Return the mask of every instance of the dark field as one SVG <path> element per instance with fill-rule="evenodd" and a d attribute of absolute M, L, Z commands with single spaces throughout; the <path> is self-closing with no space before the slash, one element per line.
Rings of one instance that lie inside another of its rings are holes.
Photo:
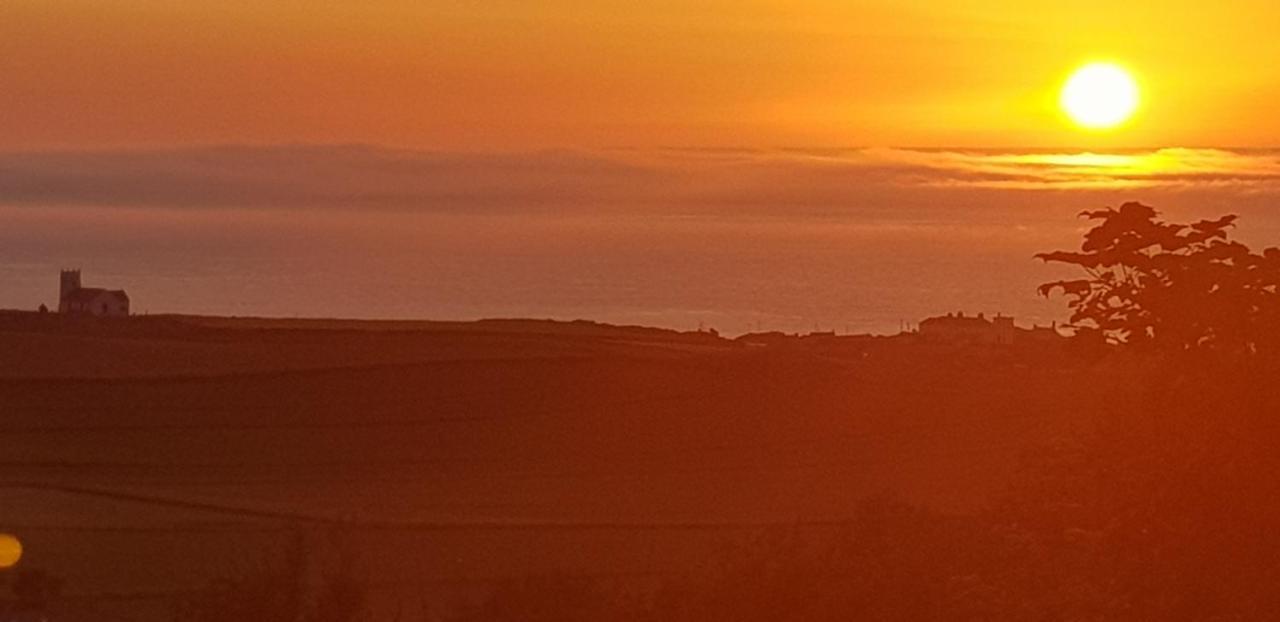
<path fill-rule="evenodd" d="M 609 602 L 651 602 L 678 585 L 695 585 L 701 568 L 771 553 L 784 533 L 783 557 L 853 539 L 871 507 L 950 525 L 1002 512 L 1047 448 L 1073 447 L 1098 433 L 1099 415 L 1148 402 L 1132 387 L 1156 374 L 1127 359 L 1079 355 L 1066 348 L 954 349 L 896 338 L 814 336 L 755 346 L 706 334 L 551 322 L 408 323 L 280 321 L 163 317 L 96 322 L 17 314 L 0 318 L 0 530 L 19 535 L 27 550 L 21 567 L 44 569 L 64 582 L 53 608 L 66 620 L 172 620 L 215 580 L 255 577 L 301 549 L 303 574 L 315 579 L 340 566 L 361 586 L 371 620 L 511 618 L 493 603 L 507 596 L 532 619 L 580 619 L 532 614 L 520 589 L 560 603 L 559 591 L 609 594 Z M 528 581 L 550 581 L 553 588 L 527 588 Z"/>

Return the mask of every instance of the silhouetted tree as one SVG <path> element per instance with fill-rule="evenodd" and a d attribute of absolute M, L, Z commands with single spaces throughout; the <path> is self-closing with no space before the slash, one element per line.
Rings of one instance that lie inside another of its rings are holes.
<path fill-rule="evenodd" d="M 254 570 L 237 577 L 217 580 L 188 601 L 178 617 L 185 622 L 223 622 L 234 620 L 261 622 L 359 622 L 367 619 L 367 587 L 353 575 L 353 559 L 344 555 L 331 567 L 322 570 L 317 585 L 308 585 L 309 560 L 315 561 L 315 552 L 302 531 L 292 533 L 279 562 L 261 564 Z"/>
<path fill-rule="evenodd" d="M 45 615 L 51 603 L 56 601 L 62 590 L 64 581 L 39 568 L 19 570 L 10 577 L 0 574 L 0 578 L 8 583 L 12 598 L 0 598 L 0 620 L 42 620 L 47 619 Z"/>
<path fill-rule="evenodd" d="M 1116 208 L 1083 212 L 1081 216 L 1100 222 L 1085 234 L 1080 252 L 1059 251 L 1035 255 L 1040 260 L 1078 265 L 1086 271 L 1088 278 L 1047 283 L 1038 288 L 1045 297 L 1060 289 L 1069 299 L 1072 325 L 1102 330 L 1112 342 L 1147 345 L 1158 349 L 1183 350 L 1206 348 L 1231 351 L 1255 351 L 1273 341 L 1280 302 L 1280 249 L 1268 248 L 1259 255 L 1241 243 L 1228 240 L 1228 232 L 1237 218 L 1233 215 L 1187 224 L 1162 222 L 1153 208 L 1133 201 Z"/>

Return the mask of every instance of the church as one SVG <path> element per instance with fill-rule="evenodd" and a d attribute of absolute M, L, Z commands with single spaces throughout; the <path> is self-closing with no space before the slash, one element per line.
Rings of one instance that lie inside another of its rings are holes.
<path fill-rule="evenodd" d="M 65 314 L 77 314 L 110 317 L 125 317 L 129 315 L 130 301 L 126 292 L 122 290 L 110 290 L 99 288 L 86 288 L 82 286 L 80 270 L 63 270 L 61 274 L 58 312 Z"/>

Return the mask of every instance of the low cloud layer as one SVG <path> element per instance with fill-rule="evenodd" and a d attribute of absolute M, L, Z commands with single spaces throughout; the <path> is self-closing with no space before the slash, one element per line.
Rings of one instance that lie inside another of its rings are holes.
<path fill-rule="evenodd" d="M 1092 205 L 1119 195 L 1138 195 L 1150 201 L 1270 201 L 1280 190 L 1280 152 L 1207 149 L 1168 149 L 1105 154 L 963 150 L 864 149 L 819 151 L 763 150 L 550 151 L 512 154 L 478 154 L 401 150 L 364 146 L 275 146 L 154 150 L 22 152 L 0 153 L 0 206 L 112 206 L 176 208 L 265 207 L 450 211 L 502 210 L 570 212 L 633 208 L 684 213 L 736 209 L 762 213 L 904 209 L 945 204 L 957 207 L 1020 204 L 1048 195 L 1059 201 Z"/>
<path fill-rule="evenodd" d="M 430 207 L 559 201 L 567 195 L 586 197 L 615 195 L 621 186 L 644 180 L 647 173 L 634 167 L 571 152 L 547 152 L 524 155 L 477 155 L 395 150 L 361 146 L 286 146 L 278 147 L 222 147 L 198 149 L 15 153 L 0 154 L 0 204 L 192 207 Z"/>

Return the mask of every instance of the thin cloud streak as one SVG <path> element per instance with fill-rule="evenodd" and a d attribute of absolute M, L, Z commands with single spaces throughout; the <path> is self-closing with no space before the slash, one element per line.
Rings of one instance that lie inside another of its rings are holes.
<path fill-rule="evenodd" d="M 507 154 L 486 154 L 403 150 L 358 146 L 217 147 L 161 150 L 16 152 L 0 153 L 0 205 L 189 208 L 300 208 L 369 210 L 581 212 L 626 208 L 697 214 L 731 208 L 856 211 L 886 206 L 997 204 L 1037 192 L 1084 191 L 1078 199 L 1096 202 L 1095 193 L 1142 191 L 1147 195 L 1199 193 L 1225 198 L 1271 196 L 1280 191 L 1280 152 L 1176 148 L 1124 153 L 1072 153 L 870 148 L 842 150 L 674 150 L 549 151 Z"/>

